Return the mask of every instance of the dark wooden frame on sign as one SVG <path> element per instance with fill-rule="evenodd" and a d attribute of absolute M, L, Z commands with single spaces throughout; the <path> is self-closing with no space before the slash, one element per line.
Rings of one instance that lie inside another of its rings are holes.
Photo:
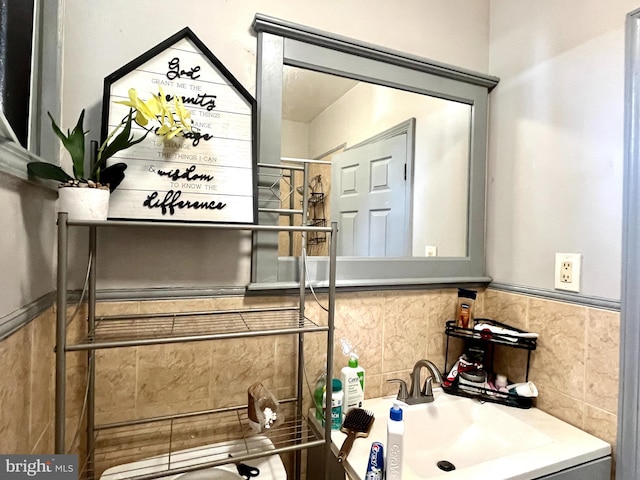
<path fill-rule="evenodd" d="M 172 96 L 173 88 L 179 89 L 186 107 L 191 108 L 193 125 L 200 128 L 199 136 L 187 139 L 174 137 L 170 142 L 161 143 L 151 134 L 141 143 L 121 152 L 108 162 L 124 161 L 128 166 L 123 184 L 112 194 L 109 219 L 184 222 L 231 223 L 254 224 L 257 216 L 256 100 L 193 32 L 190 28 L 186 27 L 177 33 L 144 53 L 106 77 L 104 83 L 101 139 L 106 139 L 109 131 L 127 112 L 126 106 L 114 104 L 115 100 L 126 99 L 128 88 L 136 88 L 141 99 L 149 99 L 149 85 L 162 87 L 167 97 Z M 144 65 L 158 67 L 165 53 L 171 57 L 164 72 L 140 69 Z M 196 66 L 180 64 L 186 58 L 205 60 Z M 203 86 L 218 94 L 200 93 Z M 122 79 L 135 79 L 125 87 Z M 218 104 L 229 108 L 217 110 Z M 214 129 L 209 131 L 203 130 L 203 126 Z M 200 115 L 197 122 L 193 113 Z M 190 189 L 183 194 L 182 188 Z"/>

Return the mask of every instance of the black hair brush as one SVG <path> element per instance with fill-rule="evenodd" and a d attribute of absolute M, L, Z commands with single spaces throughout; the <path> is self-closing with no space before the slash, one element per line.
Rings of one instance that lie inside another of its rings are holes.
<path fill-rule="evenodd" d="M 347 437 L 342 445 L 337 459 L 340 463 L 344 461 L 348 455 L 356 438 L 364 437 L 368 436 L 375 418 L 372 412 L 364 409 L 354 407 L 349 410 L 346 415 L 340 430 L 347 435 Z"/>

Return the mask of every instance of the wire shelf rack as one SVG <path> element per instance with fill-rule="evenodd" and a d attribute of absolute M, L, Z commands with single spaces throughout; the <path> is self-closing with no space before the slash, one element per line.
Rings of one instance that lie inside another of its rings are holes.
<path fill-rule="evenodd" d="M 181 474 L 189 471 L 198 470 L 299 450 L 317 445 L 324 445 L 324 440 L 310 429 L 307 418 L 296 414 L 292 404 L 285 407 L 285 421 L 261 433 L 255 433 L 249 426 L 246 407 L 181 415 L 171 418 L 163 418 L 144 421 L 124 422 L 96 427 L 95 456 L 95 465 L 85 465 L 85 471 L 102 480 L 118 480 L 122 479 L 147 480 Z"/>
<path fill-rule="evenodd" d="M 327 331 L 328 327 L 317 324 L 301 314 L 297 307 L 274 308 L 172 313 L 103 316 L 96 318 L 95 328 L 80 342 L 66 346 L 66 351 L 88 350 L 102 348 L 112 348 L 141 345 L 154 345 L 168 343 L 187 342 L 266 335 L 296 334 L 308 332 Z"/>

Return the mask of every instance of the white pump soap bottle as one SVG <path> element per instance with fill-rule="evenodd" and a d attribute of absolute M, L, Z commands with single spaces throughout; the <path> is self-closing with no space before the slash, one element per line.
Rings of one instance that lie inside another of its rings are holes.
<path fill-rule="evenodd" d="M 344 409 L 345 415 L 352 407 L 360 408 L 363 406 L 364 396 L 364 385 L 365 381 L 364 376 L 364 369 L 358 365 L 358 357 L 353 353 L 347 366 L 343 367 L 341 371 L 341 379 L 343 384 L 344 394 Z"/>
<path fill-rule="evenodd" d="M 398 402 L 394 400 L 390 413 L 387 425 L 387 440 L 386 451 L 387 457 L 385 462 L 386 466 L 386 474 L 385 478 L 391 480 L 401 480 L 403 468 L 403 445 L 404 429 L 403 412 Z"/>

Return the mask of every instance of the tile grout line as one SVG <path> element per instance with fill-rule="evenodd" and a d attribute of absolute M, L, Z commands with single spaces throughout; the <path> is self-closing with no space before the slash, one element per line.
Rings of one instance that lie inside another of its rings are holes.
<path fill-rule="evenodd" d="M 582 397 L 583 407 L 583 429 L 585 429 L 587 425 L 587 418 L 586 420 L 587 412 L 587 376 L 588 370 L 587 366 L 588 362 L 589 338 L 589 331 L 590 309 L 584 306 L 585 310 L 584 342 L 584 346 L 583 381 L 583 393 Z"/>
<path fill-rule="evenodd" d="M 28 436 L 28 440 L 30 449 L 34 449 L 34 445 L 32 442 L 33 418 L 34 417 L 33 412 L 34 405 L 33 404 L 34 376 L 34 361 L 33 357 L 35 350 L 34 346 L 35 340 L 35 328 L 33 328 L 34 322 L 30 322 L 27 327 L 30 331 L 29 333 L 30 337 L 29 342 L 30 347 L 29 356 L 29 365 L 28 369 L 29 375 L 29 390 L 28 397 L 29 403 Z M 36 321 L 40 320 L 40 316 L 37 316 Z"/>
<path fill-rule="evenodd" d="M 139 391 L 139 379 L 140 357 L 140 347 L 136 345 L 135 350 L 135 369 L 134 392 L 134 408 L 135 414 L 138 418 L 140 416 L 139 407 L 139 401 L 138 397 Z M 137 301 L 137 309 L 139 314 L 142 313 L 142 303 Z"/>

